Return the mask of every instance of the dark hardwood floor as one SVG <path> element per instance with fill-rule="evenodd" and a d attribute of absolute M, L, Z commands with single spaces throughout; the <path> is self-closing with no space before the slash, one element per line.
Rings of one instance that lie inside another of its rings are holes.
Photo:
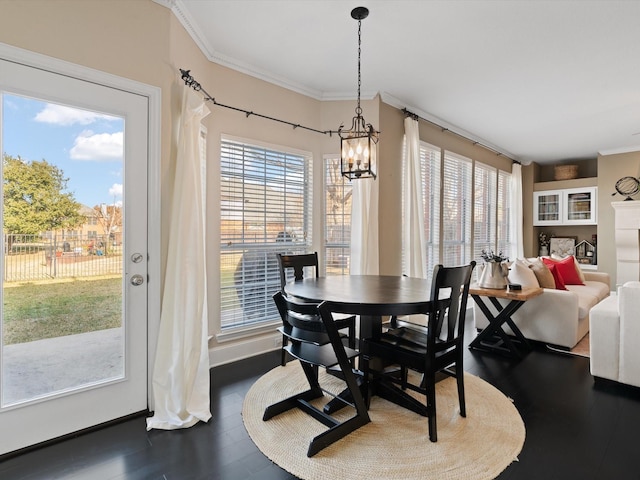
<path fill-rule="evenodd" d="M 607 382 L 595 383 L 589 372 L 589 360 L 545 351 L 544 347 L 538 347 L 521 361 L 509 360 L 492 354 L 470 351 L 466 355 L 466 370 L 486 380 L 513 399 L 526 425 L 526 440 L 518 461 L 510 465 L 498 478 L 502 480 L 553 479 L 573 480 L 640 479 L 640 390 Z M 222 479 L 226 480 L 259 479 L 295 479 L 264 457 L 248 437 L 242 422 L 241 411 L 244 394 L 258 377 L 279 363 L 279 351 L 212 369 L 212 421 L 181 431 L 145 431 L 145 418 L 138 417 L 0 461 L 0 478 L 4 480 L 23 479 L 141 479 Z M 1 436 L 11 434 L 0 429 Z"/>

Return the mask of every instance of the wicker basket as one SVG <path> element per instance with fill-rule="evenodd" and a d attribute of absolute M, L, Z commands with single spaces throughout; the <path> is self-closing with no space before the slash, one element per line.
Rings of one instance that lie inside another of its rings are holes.
<path fill-rule="evenodd" d="M 555 180 L 568 180 L 577 178 L 578 170 L 578 165 L 559 165 L 554 167 L 554 175 Z"/>

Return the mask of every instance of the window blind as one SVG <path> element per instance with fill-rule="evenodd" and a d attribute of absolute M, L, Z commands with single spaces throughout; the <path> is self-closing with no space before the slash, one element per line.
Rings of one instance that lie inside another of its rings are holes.
<path fill-rule="evenodd" d="M 227 329 L 280 319 L 271 296 L 281 288 L 276 253 L 292 254 L 308 252 L 311 241 L 311 158 L 309 154 L 287 151 L 261 146 L 223 137 L 221 141 L 220 190 L 221 211 L 220 242 L 221 259 L 220 263 L 221 329 Z"/>
<path fill-rule="evenodd" d="M 442 262 L 444 266 L 453 266 L 468 263 L 472 260 L 471 245 L 472 215 L 471 208 L 472 196 L 472 160 L 445 150 L 443 166 L 442 223 Z"/>
<path fill-rule="evenodd" d="M 325 215 L 325 251 L 324 255 L 326 275 L 341 275 L 349 273 L 351 227 L 352 193 L 352 184 L 340 172 L 340 157 L 335 157 L 325 158 L 325 199 L 324 203 Z"/>
<path fill-rule="evenodd" d="M 426 270 L 430 280 L 434 267 L 440 262 L 440 219 L 441 175 L 441 151 L 438 147 L 425 143 L 421 142 L 420 151 L 421 166 L 423 181 L 423 206 L 427 264 Z"/>
<path fill-rule="evenodd" d="M 474 185 L 474 259 L 481 262 L 481 253 L 483 250 L 497 253 L 496 237 L 497 233 L 496 224 L 497 173 L 496 168 L 477 162 L 475 164 Z"/>

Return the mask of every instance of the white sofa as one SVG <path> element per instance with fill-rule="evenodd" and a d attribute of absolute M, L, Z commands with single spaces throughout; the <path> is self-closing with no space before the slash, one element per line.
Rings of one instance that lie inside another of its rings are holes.
<path fill-rule="evenodd" d="M 589 331 L 589 315 L 592 308 L 608 296 L 610 292 L 610 277 L 607 273 L 591 271 L 585 271 L 580 273 L 584 280 L 584 285 L 566 285 L 567 290 L 558 290 L 554 288 L 544 288 L 541 295 L 525 302 L 522 306 L 513 316 L 513 320 L 526 338 L 569 349 L 573 348 Z M 472 301 L 476 328 L 483 329 L 488 325 L 488 321 L 476 304 Z M 532 286 L 539 286 L 534 274 L 533 280 L 524 279 L 521 274 L 513 279 L 510 271 L 509 282 Z M 501 304 L 506 305 L 507 300 L 500 300 Z M 511 333 L 509 328 L 505 327 L 506 333 Z M 514 264 L 512 270 L 516 269 Z M 535 281 L 535 285 L 530 284 Z"/>
<path fill-rule="evenodd" d="M 640 342 L 640 282 L 632 281 L 620 286 L 617 294 L 613 294 L 592 309 L 590 319 L 590 364 L 591 374 L 595 377 L 603 378 L 635 386 L 640 388 L 640 350 L 638 346 Z"/>

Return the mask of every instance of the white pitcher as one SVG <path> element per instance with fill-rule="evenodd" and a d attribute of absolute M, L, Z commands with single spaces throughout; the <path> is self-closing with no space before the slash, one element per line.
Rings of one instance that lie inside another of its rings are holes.
<path fill-rule="evenodd" d="M 496 289 L 504 289 L 507 285 L 508 267 L 506 263 L 488 262 L 481 265 L 481 272 L 478 284 L 481 288 Z"/>

